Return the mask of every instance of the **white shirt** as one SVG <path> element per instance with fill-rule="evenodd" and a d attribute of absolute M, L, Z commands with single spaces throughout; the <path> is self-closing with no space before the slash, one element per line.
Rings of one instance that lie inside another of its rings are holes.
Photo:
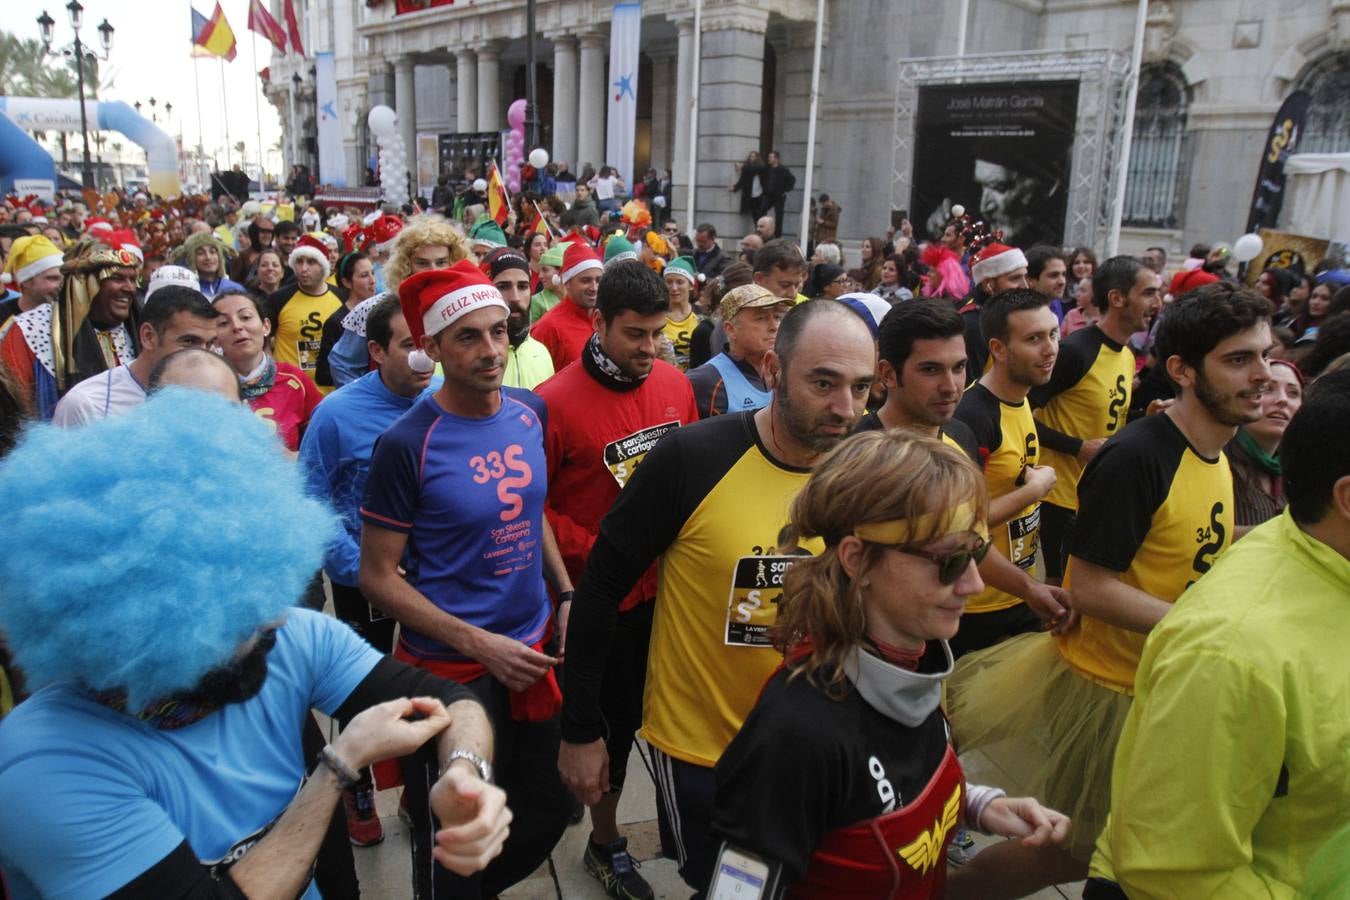
<path fill-rule="evenodd" d="M 611 176 L 607 177 L 597 177 L 594 182 L 595 192 L 595 196 L 597 200 L 606 200 L 613 199 L 615 195 L 617 178 Z"/>
<path fill-rule="evenodd" d="M 72 387 L 59 401 L 53 413 L 53 423 L 63 427 L 77 427 L 92 421 L 127 412 L 144 403 L 146 399 L 146 392 L 131 373 L 127 365 L 121 365 L 80 382 Z"/>

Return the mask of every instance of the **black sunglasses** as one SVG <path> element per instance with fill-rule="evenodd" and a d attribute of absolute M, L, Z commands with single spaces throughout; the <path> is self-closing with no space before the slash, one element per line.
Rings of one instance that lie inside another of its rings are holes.
<path fill-rule="evenodd" d="M 982 539 L 976 547 L 963 549 L 947 554 L 941 554 L 901 545 L 891 545 L 890 548 L 906 554 L 929 560 L 938 566 L 938 582 L 945 586 L 952 584 L 960 578 L 972 561 L 978 565 L 986 558 L 992 545 L 990 539 Z"/>

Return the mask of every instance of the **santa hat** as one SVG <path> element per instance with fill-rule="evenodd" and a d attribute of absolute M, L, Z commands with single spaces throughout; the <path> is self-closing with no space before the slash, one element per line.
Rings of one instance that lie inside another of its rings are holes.
<path fill-rule="evenodd" d="M 403 228 L 403 221 L 394 215 L 381 215 L 368 224 L 365 230 L 365 241 L 363 245 L 363 250 L 381 252 L 389 251 L 394 240 Z"/>
<path fill-rule="evenodd" d="M 1219 276 L 1198 267 L 1192 269 L 1180 271 L 1174 275 L 1169 286 L 1170 293 L 1175 297 L 1179 297 L 1190 291 L 1208 284 L 1214 283 L 1220 280 Z"/>
<path fill-rule="evenodd" d="M 90 217 L 85 220 L 85 229 L 90 235 L 95 235 L 102 231 L 112 232 L 114 229 L 113 225 L 106 219 L 101 217 Z"/>
<path fill-rule="evenodd" d="M 357 224 L 352 224 L 342 232 L 342 237 L 345 250 L 349 252 L 356 249 L 364 243 L 366 235 L 364 228 Z"/>
<path fill-rule="evenodd" d="M 330 251 L 336 253 L 340 247 L 337 238 L 325 231 L 314 231 L 310 233 L 314 239 L 318 241 Z"/>
<path fill-rule="evenodd" d="M 13 240 L 0 283 L 19 285 L 51 269 L 59 269 L 63 262 L 63 253 L 44 235 L 26 235 Z"/>
<path fill-rule="evenodd" d="M 667 264 L 663 273 L 664 277 L 668 278 L 673 275 L 680 275 L 695 285 L 704 281 L 706 277 L 701 273 L 697 272 L 691 259 L 687 257 L 678 257 Z"/>
<path fill-rule="evenodd" d="M 635 246 L 624 236 L 616 232 L 605 245 L 604 258 L 604 265 L 608 265 L 626 260 L 636 260 L 638 257 Z"/>
<path fill-rule="evenodd" d="M 998 277 L 1028 266 L 1027 260 L 1022 250 L 993 241 L 989 243 L 975 255 L 971 268 L 972 279 L 978 284 L 986 279 Z"/>
<path fill-rule="evenodd" d="M 173 285 L 186 287 L 196 290 L 200 290 L 200 281 L 195 272 L 185 267 L 174 265 L 162 265 L 152 274 L 146 289 L 145 297 L 146 301 L 160 288 Z"/>
<path fill-rule="evenodd" d="M 400 305 L 416 349 L 408 357 L 409 366 L 414 372 L 425 373 L 433 371 L 435 363 L 421 348 L 423 335 L 434 336 L 468 313 L 482 308 L 497 307 L 509 313 L 509 308 L 498 290 L 481 270 L 470 260 L 464 258 L 447 269 L 431 270 L 415 273 L 400 284 L 399 293 Z"/>
<path fill-rule="evenodd" d="M 123 249 L 136 256 L 139 261 L 144 263 L 144 255 L 141 247 L 134 233 L 129 229 L 117 229 L 102 234 L 101 241 L 114 250 Z"/>
<path fill-rule="evenodd" d="M 555 278 L 557 284 L 564 284 L 583 272 L 593 269 L 602 271 L 604 267 L 600 259 L 587 243 L 581 242 L 573 242 L 564 253 L 562 269 Z"/>
<path fill-rule="evenodd" d="M 321 266 L 323 273 L 323 279 L 327 279 L 331 271 L 327 249 L 324 244 L 312 235 L 307 233 L 301 236 L 288 258 L 288 265 L 293 268 L 297 260 L 301 258 L 311 259 Z"/>

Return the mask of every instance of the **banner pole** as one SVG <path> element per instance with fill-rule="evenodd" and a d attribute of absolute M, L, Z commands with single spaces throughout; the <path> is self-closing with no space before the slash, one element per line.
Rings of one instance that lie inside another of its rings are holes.
<path fill-rule="evenodd" d="M 260 111 L 258 100 L 258 85 L 253 81 L 253 101 L 255 112 L 255 122 L 258 145 L 258 154 L 259 172 L 258 177 L 260 189 L 263 189 L 265 168 L 263 143 L 261 134 Z M 254 79 L 258 78 L 256 62 L 256 32 L 250 31 L 251 45 L 251 63 Z"/>
<path fill-rule="evenodd" d="M 689 124 L 687 211 L 686 228 L 691 234 L 695 227 L 697 150 L 699 127 L 699 100 L 702 14 L 703 8 L 703 0 L 696 0 L 692 41 L 692 61 L 691 72 Z"/>
<path fill-rule="evenodd" d="M 194 83 L 199 131 L 199 137 L 197 147 L 197 160 L 199 188 L 202 174 L 204 147 L 204 133 L 202 115 L 202 107 L 200 95 L 199 64 L 199 58 L 194 54 L 193 63 Z"/>
<path fill-rule="evenodd" d="M 226 96 L 224 62 L 223 58 L 218 57 L 218 61 L 222 99 L 222 121 L 224 126 L 226 149 L 226 162 L 227 170 L 231 165 L 231 149 L 228 125 L 229 117 Z"/>
<path fill-rule="evenodd" d="M 810 99 L 803 203 L 800 226 L 800 234 L 799 245 L 804 254 L 807 250 L 810 222 L 810 210 L 813 188 L 813 174 L 814 170 L 818 104 L 823 35 L 823 23 L 825 12 L 825 0 L 817 0 L 816 28 Z"/>
<path fill-rule="evenodd" d="M 1120 146 L 1121 155 L 1117 163 L 1117 177 L 1112 207 L 1111 224 L 1105 247 L 1105 254 L 1107 258 L 1117 255 L 1124 208 L 1124 196 L 1127 185 L 1135 115 L 1148 7 L 1148 0 L 1138 0 L 1135 28 L 1131 70 L 1123 119 L 1124 132 Z"/>

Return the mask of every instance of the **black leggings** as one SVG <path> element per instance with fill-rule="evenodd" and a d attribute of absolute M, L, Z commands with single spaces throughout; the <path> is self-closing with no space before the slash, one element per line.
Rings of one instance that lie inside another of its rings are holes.
<path fill-rule="evenodd" d="M 512 719 L 509 690 L 489 675 L 465 684 L 479 698 L 492 722 L 495 734 L 494 779 L 507 793 L 514 818 L 503 851 L 484 871 L 466 879 L 437 865 L 431 855 L 436 824 L 428 808 L 427 795 L 438 776 L 439 764 L 431 748 L 402 760 L 407 806 L 412 822 L 412 861 L 414 897 L 420 900 L 475 900 L 491 897 L 529 876 L 548 856 L 566 828 L 571 810 L 570 795 L 562 783 L 557 768 L 561 724 L 557 717 L 544 722 L 523 722 Z"/>

